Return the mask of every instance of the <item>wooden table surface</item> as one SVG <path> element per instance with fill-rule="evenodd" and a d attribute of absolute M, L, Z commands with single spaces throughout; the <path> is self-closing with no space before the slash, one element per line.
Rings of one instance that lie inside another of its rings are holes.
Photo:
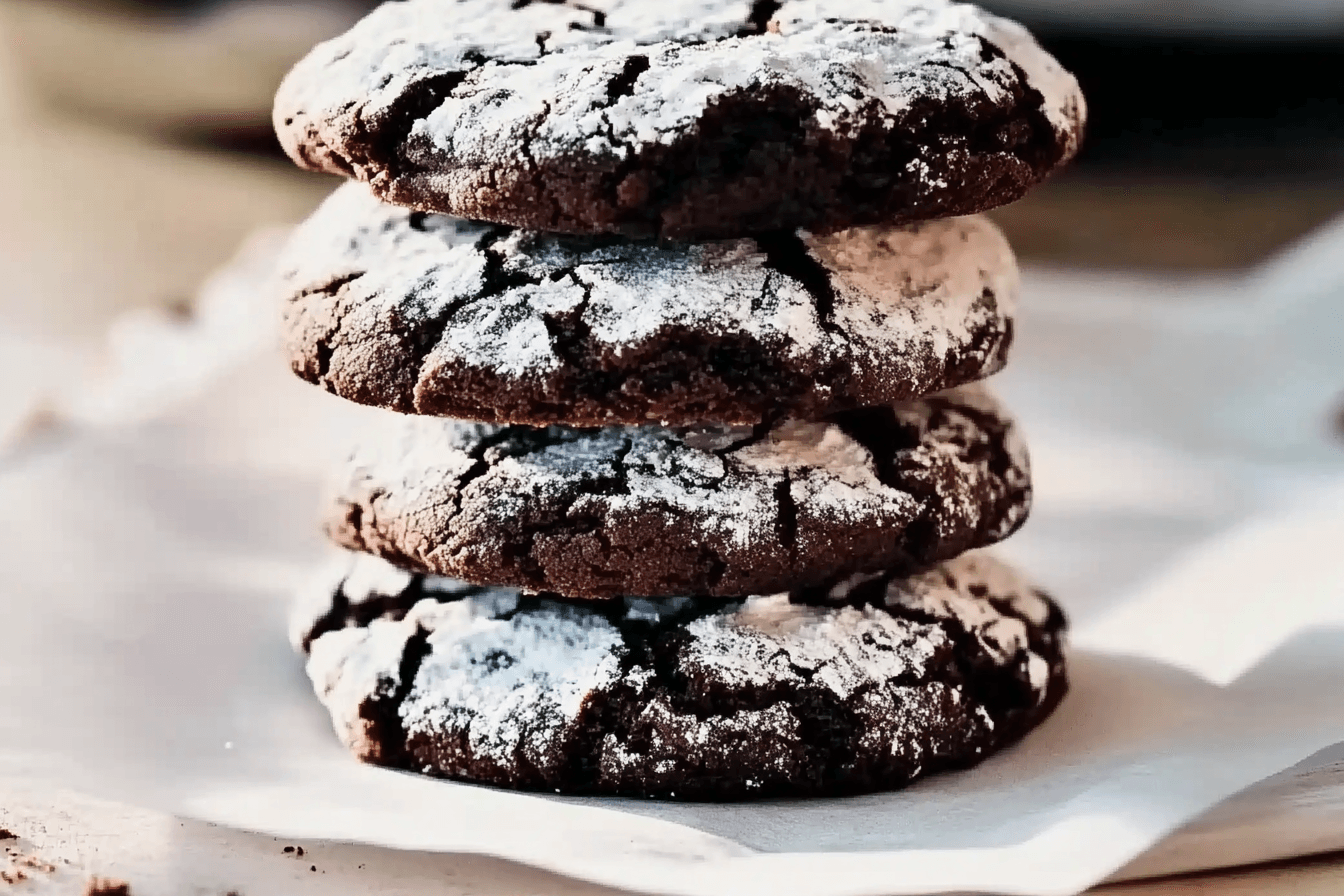
<path fill-rule="evenodd" d="M 0 330 L 49 339 L 94 340 L 115 315 L 131 307 L 180 302 L 210 269 L 227 259 L 244 235 L 259 224 L 296 221 L 332 187 L 331 181 L 295 173 L 279 163 L 175 147 L 65 119 L 27 106 L 0 58 L 0 188 L 8 210 L 0 225 Z M 283 842 L 63 793 L 35 790 L 22 781 L 0 781 L 0 891 L 80 894 L 91 875 L 126 879 L 135 894 L 381 893 L 524 896 L 594 896 L 608 891 L 484 857 L 411 855 L 368 847 Z M 1344 190 L 1339 184 L 1230 186 L 1071 176 L 996 214 L 1027 261 L 1190 270 L 1248 265 L 1344 208 Z M 1108 896 L 1337 896 L 1344 893 L 1344 858 L 1324 858 L 1257 868 L 1103 887 Z"/>

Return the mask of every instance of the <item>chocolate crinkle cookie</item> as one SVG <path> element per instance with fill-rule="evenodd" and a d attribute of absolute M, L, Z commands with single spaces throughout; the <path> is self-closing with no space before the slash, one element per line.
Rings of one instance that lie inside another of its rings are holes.
<path fill-rule="evenodd" d="M 406 0 L 384 3 L 345 35 L 320 45 L 294 68 L 278 91 L 273 118 L 284 149 L 302 166 L 368 181 L 381 198 L 397 204 L 538 230 L 700 240 L 803 227 L 817 232 L 973 213 L 1017 199 L 1077 151 L 1086 110 L 1076 82 L 1018 26 L 970 5 L 939 0 L 591 0 L 583 3 L 531 0 Z"/>
<path fill-rule="evenodd" d="M 818 417 L 835 411 L 907 400 L 985 377 L 1003 368 L 1012 339 L 1019 274 L 1011 251 L 999 231 L 983 217 L 956 218 L 912 225 L 853 228 L 830 236 L 784 233 L 692 245 L 661 246 L 608 237 L 565 237 L 428 215 L 382 204 L 363 185 L 351 183 L 336 192 L 293 238 L 280 265 L 289 353 L 296 373 L 346 399 L 403 412 L 497 422 L 591 426 L 617 423 L 756 424 L 772 416 Z"/>
<path fill-rule="evenodd" d="M 294 620 L 295 644 L 309 654 L 307 671 L 342 740 L 362 760 L 418 772 L 520 789 L 697 800 L 836 795 L 898 788 L 925 774 L 973 765 L 1023 735 L 1051 712 L 1067 689 L 1062 652 L 1065 623 L 1059 608 L 1005 564 L 973 552 L 909 579 L 885 573 L 856 577 L 826 590 L 731 600 L 623 598 L 585 603 L 410 574 L 368 556 L 345 560 L 313 590 Z"/>
<path fill-rule="evenodd" d="M 1031 493 L 1027 452 L 1011 419 L 982 386 L 967 386 L 911 402 L 836 414 L 817 422 L 792 420 L 756 427 L 611 427 L 591 429 L 495 426 L 419 417 L 400 418 L 387 432 L 364 432 L 328 515 L 327 533 L 343 547 L 383 556 L 407 569 L 576 597 L 691 594 L 733 596 L 791 590 L 865 571 L 915 571 L 1009 536 L 1027 517 Z"/>

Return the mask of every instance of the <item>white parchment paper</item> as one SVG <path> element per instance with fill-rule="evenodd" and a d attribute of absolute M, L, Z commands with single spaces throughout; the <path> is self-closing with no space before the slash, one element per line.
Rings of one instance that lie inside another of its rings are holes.
<path fill-rule="evenodd" d="M 170 812 L 291 837 L 343 839 L 413 849 L 490 853 L 615 886 L 667 894 L 894 894 L 944 892 L 1070 894 L 1099 881 L 1184 821 L 1238 790 L 1344 738 L 1344 564 L 1344 456 L 1328 440 L 1329 403 L 1344 381 L 1335 353 L 1344 342 L 1329 275 L 1341 245 L 1242 281 L 1179 285 L 1032 275 L 1018 356 L 1000 386 L 1025 420 L 1037 468 L 1038 504 L 1031 524 L 1004 550 L 1039 574 L 1074 614 L 1073 691 L 1042 730 L 972 771 L 930 779 L 900 793 L 848 799 L 718 806 L 541 797 L 431 780 L 355 764 L 338 745 L 284 636 L 288 598 L 325 554 L 315 523 L 321 466 L 378 413 L 350 406 L 294 381 L 270 345 L 269 317 L 218 304 L 191 328 L 145 323 L 121 371 L 61 400 L 68 423 L 0 454 L 0 774 L 26 775 Z"/>

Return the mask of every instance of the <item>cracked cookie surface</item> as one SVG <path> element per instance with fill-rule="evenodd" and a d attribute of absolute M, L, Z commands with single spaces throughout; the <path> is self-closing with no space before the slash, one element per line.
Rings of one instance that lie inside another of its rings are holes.
<path fill-rule="evenodd" d="M 785 233 L 705 244 L 662 246 L 603 237 L 560 237 L 414 212 L 381 203 L 361 184 L 341 187 L 294 236 L 280 265 L 288 349 L 297 374 L 350 400 L 405 412 L 495 422 L 589 426 L 645 422 L 754 424 L 770 416 L 819 417 L 836 410 L 907 400 L 982 378 L 1002 369 L 1010 346 L 1019 279 L 1012 253 L 999 231 L 984 218 L 958 218 L 901 227 L 866 226 L 823 237 Z"/>
<path fill-rule="evenodd" d="M 388 431 L 364 433 L 327 516 L 327 532 L 336 543 L 423 572 L 576 597 L 691 594 L 738 596 L 809 587 L 870 570 L 915 571 L 1009 536 L 1027 518 L 1031 492 L 1027 452 L 1013 422 L 983 387 L 974 384 L 908 403 L 838 413 L 816 423 L 789 419 L 770 426 L 670 428 L 656 426 L 540 429 L 410 417 L 390 419 Z"/>
<path fill-rule="evenodd" d="M 856 225 L 930 219 L 985 210 L 1018 198 L 1076 152 L 1086 112 L 1077 84 L 1020 26 L 965 4 L 936 0 L 659 0 L 589 0 L 579 3 L 490 0 L 407 0 L 385 3 L 343 36 L 318 46 L 287 76 L 277 95 L 273 121 L 284 148 L 302 166 L 368 181 L 383 199 L 406 206 L 545 231 L 700 240 L 803 227 L 823 233 Z"/>
<path fill-rule="evenodd" d="M 527 790 L 701 800 L 837 795 L 897 788 L 925 774 L 972 765 L 1021 736 L 1049 714 L 1066 691 L 1063 616 L 1056 605 L 1003 563 L 975 551 L 908 579 L 885 574 L 857 577 L 829 590 L 730 600 L 675 598 L 575 602 L 406 573 L 371 556 L 346 557 L 307 594 L 294 617 L 293 640 L 309 656 L 307 671 L 343 742 L 364 761 L 440 776 Z"/>

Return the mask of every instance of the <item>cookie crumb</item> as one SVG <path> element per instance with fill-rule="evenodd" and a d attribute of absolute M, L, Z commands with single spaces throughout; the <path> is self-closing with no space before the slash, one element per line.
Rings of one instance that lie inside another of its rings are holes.
<path fill-rule="evenodd" d="M 296 857 L 300 857 L 304 856 L 305 852 L 304 847 L 298 846 L 300 847 L 296 847 Z"/>
<path fill-rule="evenodd" d="M 84 891 L 84 896 L 131 896 L 130 886 L 127 882 L 108 878 L 102 878 L 94 877 L 89 880 Z"/>
<path fill-rule="evenodd" d="M 12 885 L 33 879 L 33 872 L 44 874 L 53 874 L 56 870 L 56 866 L 36 855 L 25 855 L 13 849 L 6 849 L 6 854 L 9 858 L 9 867 L 0 871 L 0 883 Z"/>
<path fill-rule="evenodd" d="M 0 828 L 0 841 L 9 840 L 15 840 L 19 839 L 17 834 L 15 834 L 9 830 L 4 828 Z"/>
<path fill-rule="evenodd" d="M 310 866 L 310 871 L 314 872 L 318 871 L 315 865 Z"/>
<path fill-rule="evenodd" d="M 198 312 L 194 302 L 190 297 L 178 296 L 163 306 L 163 311 L 171 322 L 182 324 L 189 323 L 198 317 Z"/>
<path fill-rule="evenodd" d="M 295 846 L 287 846 L 282 850 L 286 854 L 290 854 L 295 852 Z"/>

